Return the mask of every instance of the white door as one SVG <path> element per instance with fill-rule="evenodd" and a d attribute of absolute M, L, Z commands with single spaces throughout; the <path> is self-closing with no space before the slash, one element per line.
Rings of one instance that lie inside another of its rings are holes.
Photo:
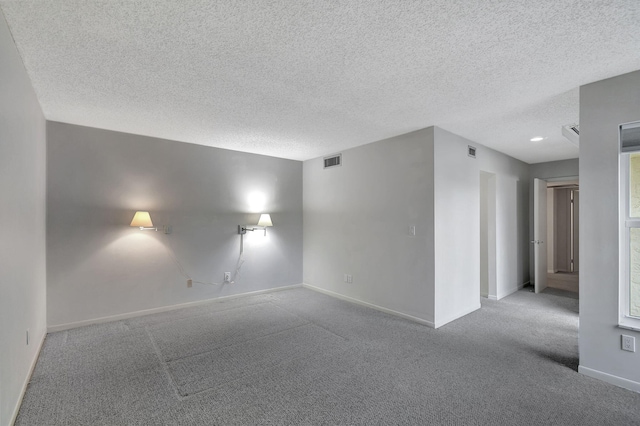
<path fill-rule="evenodd" d="M 534 254 L 534 286 L 536 294 L 542 291 L 547 287 L 547 246 L 545 241 L 547 233 L 547 181 L 536 178 L 534 180 L 534 237 L 532 243 Z"/>
<path fill-rule="evenodd" d="M 573 191 L 573 272 L 579 272 L 579 194 L 580 194 L 578 189 Z"/>

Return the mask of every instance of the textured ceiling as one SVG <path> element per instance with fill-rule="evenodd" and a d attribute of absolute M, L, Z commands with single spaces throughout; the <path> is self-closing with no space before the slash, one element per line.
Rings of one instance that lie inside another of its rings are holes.
<path fill-rule="evenodd" d="M 287 158 L 303 160 L 435 125 L 530 163 L 578 157 L 578 150 L 561 136 L 561 125 L 578 122 L 578 85 L 640 69 L 640 0 L 507 0 L 503 1 L 437 0 L 350 0 L 346 1 L 292 0 L 239 1 L 235 0 L 184 0 L 178 1 L 0 0 L 1 5 L 47 119 Z M 547 139 L 534 144 L 528 139 L 540 135 Z"/>

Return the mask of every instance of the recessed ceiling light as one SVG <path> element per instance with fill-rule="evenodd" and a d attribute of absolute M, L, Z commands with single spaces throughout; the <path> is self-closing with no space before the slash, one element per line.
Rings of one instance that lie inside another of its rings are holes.
<path fill-rule="evenodd" d="M 533 142 L 538 142 L 543 140 L 544 138 L 545 137 L 536 136 L 538 137 L 534 137 L 529 140 Z"/>

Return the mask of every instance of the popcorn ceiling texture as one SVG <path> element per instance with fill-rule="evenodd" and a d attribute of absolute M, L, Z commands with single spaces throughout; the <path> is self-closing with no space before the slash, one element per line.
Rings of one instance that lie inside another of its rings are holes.
<path fill-rule="evenodd" d="M 578 121 L 578 86 L 640 68 L 640 3 L 636 0 L 607 1 L 564 0 L 471 2 L 466 0 L 235 1 L 184 0 L 180 1 L 0 0 L 1 6 L 47 119 L 299 160 L 303 160 L 435 125 L 530 163 L 578 157 L 578 150 L 561 136 L 561 125 Z M 548 138 L 534 145 L 528 139 L 538 135 Z"/>

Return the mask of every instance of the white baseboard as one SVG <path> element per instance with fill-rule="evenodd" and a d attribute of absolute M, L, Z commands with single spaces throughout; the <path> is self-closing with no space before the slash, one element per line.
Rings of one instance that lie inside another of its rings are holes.
<path fill-rule="evenodd" d="M 640 393 L 640 382 L 633 381 L 606 373 L 586 367 L 580 365 L 578 368 L 578 372 L 585 375 L 629 390 Z"/>
<path fill-rule="evenodd" d="M 434 328 L 436 327 L 432 321 L 427 320 L 407 314 L 390 309 L 381 306 L 366 302 L 331 291 L 304 283 L 302 286 L 309 289 L 346 301 L 371 308 L 383 312 L 396 316 Z"/>
<path fill-rule="evenodd" d="M 529 282 L 528 280 L 527 282 L 520 284 L 519 284 L 514 288 L 509 289 L 506 293 L 498 295 L 495 299 L 491 300 L 499 300 L 504 298 L 524 288 Z M 491 299 L 491 295 L 489 298 Z"/>
<path fill-rule="evenodd" d="M 27 375 L 25 378 L 19 398 L 12 414 L 11 419 L 9 425 L 13 425 L 16 420 L 24 397 L 32 376 L 44 343 L 46 337 L 46 333 L 43 333 L 37 348 L 35 355 L 33 359 Z"/>
<path fill-rule="evenodd" d="M 509 291 L 504 294 L 498 295 L 480 295 L 490 300 L 497 301 L 514 293 L 522 289 L 531 282 L 527 281 L 526 282 L 519 284 L 514 288 L 510 289 Z"/>
<path fill-rule="evenodd" d="M 436 321 L 435 326 L 436 329 L 441 327 L 449 323 L 481 308 L 481 306 L 479 302 L 477 305 L 459 312 L 446 318 L 445 319 L 440 321 Z"/>
<path fill-rule="evenodd" d="M 86 320 L 49 326 L 46 331 L 50 333 L 91 325 L 104 323 L 122 320 L 158 313 L 171 311 L 188 307 L 192 307 L 217 301 L 228 300 L 236 298 L 286 290 L 302 287 L 302 283 L 294 285 L 279 287 L 227 296 L 212 298 L 191 302 L 143 310 Z"/>

